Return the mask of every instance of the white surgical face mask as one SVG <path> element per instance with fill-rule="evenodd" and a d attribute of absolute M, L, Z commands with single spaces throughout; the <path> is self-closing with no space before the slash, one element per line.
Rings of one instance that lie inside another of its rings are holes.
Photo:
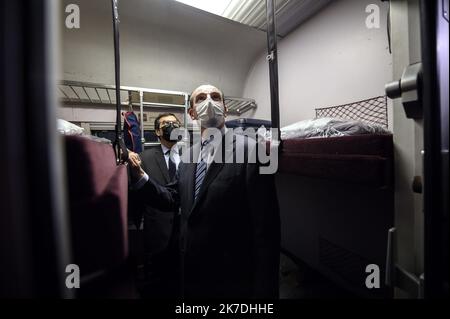
<path fill-rule="evenodd" d="M 197 111 L 198 120 L 200 120 L 201 126 L 204 128 L 209 128 L 214 127 L 219 128 L 224 122 L 225 115 L 224 108 L 223 104 L 221 102 L 212 100 L 209 96 L 207 99 L 195 105 L 196 113 Z"/>

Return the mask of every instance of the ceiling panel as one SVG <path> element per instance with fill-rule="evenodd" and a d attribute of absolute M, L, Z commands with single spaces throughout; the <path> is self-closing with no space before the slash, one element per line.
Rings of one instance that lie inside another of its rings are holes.
<path fill-rule="evenodd" d="M 218 2 L 216 7 L 211 6 L 212 1 L 198 0 L 176 0 L 209 12 L 264 31 L 266 30 L 266 0 L 222 0 Z M 275 0 L 276 16 L 276 26 L 277 32 L 280 37 L 284 37 L 331 2 L 333 0 Z"/>

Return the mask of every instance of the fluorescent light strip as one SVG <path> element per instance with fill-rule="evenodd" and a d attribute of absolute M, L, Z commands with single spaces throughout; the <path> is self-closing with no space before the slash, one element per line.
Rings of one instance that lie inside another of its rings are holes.
<path fill-rule="evenodd" d="M 224 12 L 229 6 L 232 1 L 233 0 L 179 0 L 175 0 L 177 1 L 193 7 L 218 15 L 222 16 Z"/>

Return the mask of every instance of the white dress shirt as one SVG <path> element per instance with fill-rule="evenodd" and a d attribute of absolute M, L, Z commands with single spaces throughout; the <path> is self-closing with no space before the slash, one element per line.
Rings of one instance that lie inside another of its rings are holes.
<path fill-rule="evenodd" d="M 221 143 L 222 139 L 217 140 L 219 141 L 211 140 L 205 147 L 209 148 L 206 154 L 207 154 L 206 159 L 207 169 L 209 169 L 209 167 L 214 158 L 214 155 L 216 152 L 217 147 L 221 147 Z M 224 125 L 220 131 L 224 137 L 228 130 L 225 125 Z M 199 163 L 201 159 L 202 154 L 201 150 L 199 153 L 198 162 L 196 163 Z M 201 141 L 202 145 L 207 139 L 206 138 L 202 136 Z"/>
<path fill-rule="evenodd" d="M 176 165 L 177 170 L 179 165 L 180 161 L 179 148 L 177 144 L 176 144 L 170 149 L 164 145 L 162 144 L 161 143 L 161 148 L 165 159 L 167 168 L 169 169 L 169 159 L 172 158 L 172 160 Z M 170 151 L 168 154 L 166 153 L 169 151 Z"/>

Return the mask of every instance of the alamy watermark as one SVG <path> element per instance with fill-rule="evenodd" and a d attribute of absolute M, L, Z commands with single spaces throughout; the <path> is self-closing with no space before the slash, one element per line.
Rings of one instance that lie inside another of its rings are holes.
<path fill-rule="evenodd" d="M 376 289 L 380 288 L 380 269 L 378 265 L 374 264 L 370 264 L 366 266 L 365 272 L 369 274 L 366 278 L 365 283 L 365 284 L 368 289 L 372 289 L 376 288 Z"/>
<path fill-rule="evenodd" d="M 374 4 L 370 4 L 366 6 L 365 11 L 368 14 L 365 21 L 366 27 L 369 29 L 379 29 L 380 27 L 380 8 L 378 5 Z"/>
<path fill-rule="evenodd" d="M 253 128 L 239 129 L 228 128 L 224 136 L 220 129 L 212 127 L 204 129 L 203 132 L 195 131 L 191 136 L 187 130 L 183 128 L 174 129 L 169 137 L 173 140 L 182 140 L 183 143 L 178 143 L 181 150 L 181 160 L 185 163 L 197 163 L 201 160 L 208 162 L 224 163 L 228 164 L 235 163 L 255 163 L 259 164 L 259 174 L 273 174 L 277 172 L 278 168 L 278 130 L 273 128 L 269 130 L 262 128 L 257 130 Z M 199 147 L 202 143 L 202 138 L 209 141 L 208 146 L 209 150 L 205 153 L 204 149 Z"/>
<path fill-rule="evenodd" d="M 80 27 L 80 9 L 78 5 L 76 4 L 70 4 L 66 6 L 65 11 L 68 15 L 66 16 L 65 23 L 66 28 L 71 29 L 79 29 Z"/>
<path fill-rule="evenodd" d="M 66 275 L 67 273 L 66 277 L 65 284 L 68 289 L 79 288 L 80 288 L 80 269 L 78 265 L 74 264 L 68 264 L 65 269 Z"/>

